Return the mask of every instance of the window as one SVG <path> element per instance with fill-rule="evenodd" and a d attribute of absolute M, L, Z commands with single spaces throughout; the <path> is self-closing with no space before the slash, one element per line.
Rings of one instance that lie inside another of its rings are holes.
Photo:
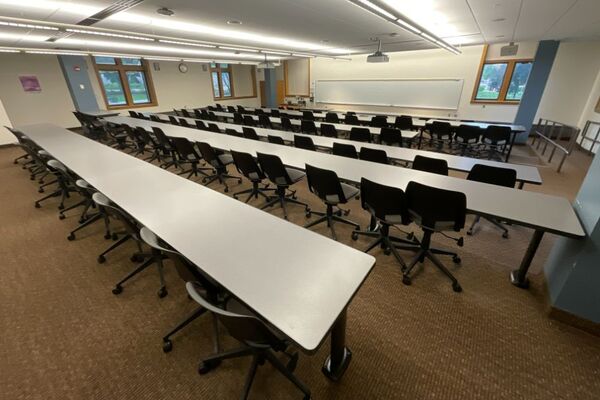
<path fill-rule="evenodd" d="M 107 108 L 121 108 L 151 106 L 157 105 L 150 74 L 145 62 L 138 58 L 93 57 L 94 64 L 103 93 Z"/>
<path fill-rule="evenodd" d="M 233 98 L 234 94 L 234 91 L 232 83 L 232 69 L 230 64 L 226 64 L 220 63 L 221 64 L 211 63 L 210 67 L 211 73 L 211 81 L 213 89 L 213 93 L 214 99 L 218 99 Z"/>
<path fill-rule="evenodd" d="M 512 60 L 508 61 L 500 61 L 486 62 L 482 66 L 478 76 L 478 84 L 471 101 L 476 102 L 518 103 L 522 98 L 528 79 L 533 64 L 531 60 Z"/>

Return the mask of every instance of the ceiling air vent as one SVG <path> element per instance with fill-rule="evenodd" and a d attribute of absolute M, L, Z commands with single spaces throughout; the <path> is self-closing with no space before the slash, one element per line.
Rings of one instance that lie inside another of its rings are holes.
<path fill-rule="evenodd" d="M 77 25 L 90 26 L 111 16 L 117 13 L 124 11 L 133 7 L 143 2 L 145 0 L 122 0 L 114 3 L 108 7 L 89 17 L 77 23 Z"/>

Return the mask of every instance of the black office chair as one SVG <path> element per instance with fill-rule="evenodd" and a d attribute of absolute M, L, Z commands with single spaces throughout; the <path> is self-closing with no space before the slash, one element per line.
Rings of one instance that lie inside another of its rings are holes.
<path fill-rule="evenodd" d="M 202 113 L 201 110 L 197 109 L 192 110 L 194 111 L 194 118 L 198 119 L 202 119 L 204 118 Z"/>
<path fill-rule="evenodd" d="M 163 122 L 157 115 L 151 114 L 150 116 L 150 120 L 154 122 Z"/>
<path fill-rule="evenodd" d="M 338 123 L 340 122 L 338 114 L 333 112 L 327 112 L 325 116 L 325 121 L 331 123 Z"/>
<path fill-rule="evenodd" d="M 360 225 L 354 222 L 340 216 L 341 214 L 348 215 L 351 210 L 343 210 L 339 208 L 339 204 L 346 204 L 348 200 L 359 195 L 359 190 L 355 187 L 341 182 L 334 171 L 319 168 L 306 164 L 306 172 L 308 184 L 310 191 L 319 197 L 326 204 L 326 212 L 306 211 L 306 217 L 310 218 L 313 213 L 322 217 L 305 225 L 305 228 L 309 228 L 319 224 L 325 222 L 330 229 L 333 240 L 338 240 L 334 228 L 334 222 L 339 222 L 353 226 L 356 230 L 360 230 Z M 340 209 L 334 213 L 334 207 Z"/>
<path fill-rule="evenodd" d="M 231 106 L 227 106 L 227 111 L 230 113 L 235 113 L 236 111 L 235 107 Z"/>
<path fill-rule="evenodd" d="M 189 128 L 193 128 L 192 127 L 185 118 L 180 118 L 179 121 L 179 125 L 183 127 Z"/>
<path fill-rule="evenodd" d="M 285 145 L 285 143 L 282 137 L 274 135 L 268 135 L 267 138 L 269 143 L 283 145 Z"/>
<path fill-rule="evenodd" d="M 265 111 L 264 110 L 260 108 L 256 108 L 254 111 L 254 114 L 258 116 L 262 115 L 266 115 Z"/>
<path fill-rule="evenodd" d="M 454 145 L 457 149 L 456 153 L 458 153 L 462 156 L 465 156 L 466 154 L 473 155 L 477 154 L 477 146 L 478 146 L 481 134 L 481 129 L 477 126 L 461 124 L 457 129 L 455 134 L 454 141 Z"/>
<path fill-rule="evenodd" d="M 185 109 L 181 109 L 181 115 L 182 113 L 183 117 L 190 118 L 192 117 L 190 113 Z"/>
<path fill-rule="evenodd" d="M 291 122 L 290 118 L 285 116 L 281 116 L 280 118 L 281 120 L 281 124 L 282 130 L 294 132 L 296 130 Z"/>
<path fill-rule="evenodd" d="M 185 169 L 177 174 L 179 175 L 188 174 L 186 178 L 190 178 L 192 175 L 197 177 L 199 173 L 205 176 L 209 175 L 203 171 L 211 171 L 211 168 L 200 168 L 199 164 L 202 158 L 196 151 L 192 143 L 187 138 L 177 137 L 171 137 L 171 141 L 177 154 L 177 164 L 180 166 L 189 165 L 189 169 Z"/>
<path fill-rule="evenodd" d="M 399 147 L 403 147 L 403 140 L 401 131 L 399 129 L 391 128 L 382 128 L 379 135 L 381 143 L 387 145 L 398 145 Z"/>
<path fill-rule="evenodd" d="M 317 129 L 315 124 L 314 121 L 310 120 L 303 120 L 305 119 L 301 120 L 301 132 L 305 134 L 317 135 Z"/>
<path fill-rule="evenodd" d="M 123 236 L 98 256 L 97 263 L 104 263 L 106 260 L 106 255 L 129 240 L 134 240 L 139 251 L 135 253 L 130 258 L 132 262 L 143 262 L 131 272 L 117 283 L 111 292 L 116 295 L 122 293 L 124 283 L 153 264 L 157 264 L 160 282 L 160 287 L 157 294 L 161 298 L 165 297 L 168 293 L 166 287 L 163 274 L 162 263 L 158 263 L 156 258 L 152 254 L 143 252 L 142 247 L 142 240 L 139 235 L 139 232 L 141 227 L 137 221 L 109 199 L 103 193 L 95 192 L 92 197 L 97 206 L 99 207 L 111 217 L 119 221 L 125 229 Z"/>
<path fill-rule="evenodd" d="M 294 135 L 294 147 L 304 149 L 306 150 L 317 151 L 316 147 L 313 142 L 312 138 L 305 136 L 298 135 Z"/>
<path fill-rule="evenodd" d="M 243 124 L 247 126 L 255 127 L 256 125 L 255 121 L 252 115 L 249 115 L 247 114 L 243 116 Z"/>
<path fill-rule="evenodd" d="M 302 119 L 305 120 L 311 121 L 315 121 L 315 118 L 313 113 L 311 112 L 313 111 L 303 111 L 302 114 Z"/>
<path fill-rule="evenodd" d="M 83 195 L 85 197 L 86 203 L 85 207 L 78 221 L 79 225 L 71 231 L 67 238 L 70 242 L 76 239 L 76 233 L 88 226 L 100 220 L 104 220 L 105 232 L 104 238 L 118 240 L 118 236 L 111 233 L 109 219 L 108 215 L 102 208 L 97 206 L 93 200 L 93 194 L 97 192 L 90 184 L 82 179 L 78 179 L 75 183 L 79 190 Z M 88 214 L 89 208 L 96 207 L 97 211 L 92 214 Z"/>
<path fill-rule="evenodd" d="M 272 124 L 270 119 L 269 116 L 262 114 L 264 115 L 259 115 L 259 125 L 263 127 L 263 128 L 272 129 Z"/>
<path fill-rule="evenodd" d="M 394 123 L 394 128 L 401 130 L 413 130 L 415 129 L 413 125 L 412 118 L 412 117 L 404 115 L 400 116 L 397 116 Z"/>
<path fill-rule="evenodd" d="M 417 155 L 414 158 L 412 165 L 412 169 L 433 173 L 441 175 L 448 175 L 448 165 L 446 160 L 445 160 Z"/>
<path fill-rule="evenodd" d="M 220 112 L 224 111 L 224 109 L 222 105 L 218 103 L 215 103 L 215 106 L 217 111 L 222 111 Z"/>
<path fill-rule="evenodd" d="M 235 124 L 239 124 L 239 125 L 243 124 L 243 118 L 242 114 L 238 112 L 234 112 L 233 115 L 233 123 Z"/>
<path fill-rule="evenodd" d="M 205 374 L 216 368 L 223 360 L 241 357 L 252 356 L 252 363 L 245 382 L 241 399 L 244 400 L 248 398 L 252 383 L 258 366 L 267 361 L 279 371 L 290 381 L 304 393 L 304 400 L 309 400 L 311 396 L 309 390 L 293 373 L 298 361 L 298 353 L 287 353 L 290 343 L 273 332 L 266 324 L 251 313 L 241 305 L 236 303 L 231 299 L 218 306 L 208 300 L 201 290 L 197 290 L 195 282 L 187 282 L 186 287 L 189 295 L 202 307 L 216 315 L 218 319 L 226 328 L 228 332 L 233 338 L 242 343 L 242 347 L 204 358 L 201 362 L 198 370 L 199 374 Z M 281 352 L 289 359 L 287 366 L 283 364 L 274 352 Z"/>
<path fill-rule="evenodd" d="M 130 110 L 128 112 L 130 117 L 135 118 L 139 118 L 138 115 L 138 113 L 134 111 Z"/>
<path fill-rule="evenodd" d="M 233 197 L 237 199 L 239 195 L 245 194 L 249 194 L 245 201 L 247 204 L 252 197 L 257 198 L 259 195 L 263 197 L 268 201 L 273 197 L 268 195 L 264 192 L 276 190 L 272 188 L 268 188 L 268 184 L 262 188 L 260 186 L 266 178 L 264 173 L 252 155 L 248 154 L 249 153 L 237 152 L 232 150 L 231 153 L 233 160 L 238 171 L 244 176 L 251 181 L 253 188 L 234 193 Z"/>
<path fill-rule="evenodd" d="M 451 146 L 452 142 L 452 127 L 449 122 L 433 121 L 428 130 L 430 137 L 430 145 L 435 146 L 436 150 L 442 152 L 444 145 Z"/>
<path fill-rule="evenodd" d="M 276 185 L 277 189 L 276 191 L 277 197 L 263 205 L 260 209 L 264 209 L 278 203 L 283 210 L 285 219 L 288 219 L 286 203 L 291 203 L 301 205 L 305 207 L 305 211 L 310 211 L 309 206 L 305 203 L 301 202 L 296 199 L 296 192 L 289 189 L 290 186 L 300 181 L 304 178 L 305 174 L 298 170 L 284 166 L 281 160 L 278 156 L 257 152 L 257 158 L 261 168 L 272 183 Z"/>
<path fill-rule="evenodd" d="M 369 143 L 371 142 L 371 134 L 369 129 L 365 128 L 353 127 L 350 131 L 349 138 L 350 140 Z"/>
<path fill-rule="evenodd" d="M 240 105 L 237 105 L 237 109 L 239 113 L 243 114 L 246 111 L 244 107 Z"/>
<path fill-rule="evenodd" d="M 454 263 L 460 263 L 460 257 L 454 252 L 439 249 L 431 248 L 431 237 L 434 232 L 454 231 L 459 232 L 464 227 L 466 215 L 466 197 L 464 193 L 436 188 L 412 181 L 407 184 L 406 192 L 409 214 L 413 222 L 420 226 L 423 231 L 423 236 L 419 242 L 420 248 L 416 255 L 403 271 L 403 281 L 404 285 L 410 285 L 412 281 L 410 274 L 415 265 L 419 262 L 423 262 L 425 258 L 429 258 L 434 264 L 439 269 L 452 281 L 452 287 L 455 292 L 461 292 L 462 288 L 456 279 L 435 255 L 451 255 Z M 462 248 L 463 238 L 457 239 L 451 238 L 457 241 L 458 246 Z"/>
<path fill-rule="evenodd" d="M 41 207 L 41 202 L 51 198 L 60 196 L 61 198 L 58 208 L 60 211 L 65 210 L 65 200 L 70 197 L 71 193 L 77 192 L 77 189 L 73 185 L 74 179 L 70 174 L 65 166 L 57 160 L 51 159 L 49 154 L 41 151 L 38 157 L 44 157 L 46 166 L 49 172 L 55 176 L 56 180 L 52 182 L 58 183 L 57 184 L 56 190 L 49 194 L 35 201 L 34 205 L 36 209 Z M 45 153 L 45 157 L 41 155 Z"/>
<path fill-rule="evenodd" d="M 159 167 L 166 169 L 172 166 L 178 166 L 176 153 L 173 145 L 170 139 L 164 132 L 161 128 L 157 127 L 152 127 L 153 134 L 156 139 L 157 147 L 159 154 L 158 159 L 162 162 Z"/>
<path fill-rule="evenodd" d="M 344 123 L 350 125 L 360 125 L 360 122 L 358 118 L 355 114 L 351 113 L 346 113 L 345 117 L 344 118 Z"/>
<path fill-rule="evenodd" d="M 274 117 L 279 117 L 280 115 L 280 111 L 277 109 L 272 109 L 270 113 L 271 116 Z"/>
<path fill-rule="evenodd" d="M 206 120 L 210 120 L 210 115 L 208 110 L 206 109 L 201 109 L 200 111 L 202 118 L 200 119 Z"/>
<path fill-rule="evenodd" d="M 411 222 L 408 211 L 406 195 L 401 189 L 384 185 L 362 178 L 360 188 L 360 195 L 362 208 L 368 211 L 371 216 L 370 230 L 366 231 L 354 231 L 351 238 L 356 241 L 360 235 L 377 238 L 368 245 L 364 252 L 368 252 L 378 246 L 381 247 L 386 255 L 392 253 L 402 267 L 406 267 L 405 262 L 399 254 L 397 249 L 418 250 L 418 242 L 411 240 L 391 236 L 389 231 L 391 226 L 405 225 L 409 225 Z M 407 236 L 412 237 L 412 232 Z"/>
<path fill-rule="evenodd" d="M 374 162 L 382 164 L 390 164 L 387 154 L 384 150 L 367 148 L 365 147 L 361 147 L 359 155 L 359 158 L 362 160 Z"/>
<path fill-rule="evenodd" d="M 503 160 L 502 155 L 505 152 L 506 148 L 510 141 L 512 131 L 510 127 L 506 126 L 489 125 L 484 132 L 482 136 L 482 143 L 484 146 L 484 152 L 487 152 L 487 158 L 490 159 L 495 158 L 501 161 Z"/>
<path fill-rule="evenodd" d="M 334 125 L 329 124 L 325 123 L 321 123 L 320 127 L 321 135 L 327 137 L 338 138 L 338 134 L 337 130 Z"/>
<path fill-rule="evenodd" d="M 332 148 L 332 154 L 345 157 L 350 158 L 358 159 L 358 154 L 354 146 L 353 145 L 334 142 Z"/>
<path fill-rule="evenodd" d="M 255 130 L 254 129 L 254 128 L 244 126 L 242 129 L 243 136 L 244 138 L 254 140 L 259 141 L 260 139 Z"/>
<path fill-rule="evenodd" d="M 206 130 L 208 129 L 206 125 L 203 121 L 199 120 L 195 120 L 196 128 L 202 130 Z"/>
<path fill-rule="evenodd" d="M 209 112 L 208 113 L 208 120 L 217 122 L 220 119 L 216 116 L 215 112 L 211 111 Z"/>
<path fill-rule="evenodd" d="M 216 133 L 221 133 L 221 131 L 217 124 L 213 123 L 208 123 L 207 130 Z"/>
<path fill-rule="evenodd" d="M 467 180 L 481 182 L 505 187 L 514 188 L 517 180 L 517 172 L 513 169 L 489 166 L 481 164 L 475 164 L 472 168 L 468 175 Z M 502 238 L 508 238 L 508 229 L 502 225 L 497 219 L 489 217 L 484 217 L 484 218 L 503 231 Z M 466 233 L 472 236 L 475 225 L 480 221 L 481 216 L 477 215 Z"/>
<path fill-rule="evenodd" d="M 387 117 L 385 116 L 373 116 L 368 126 L 381 128 L 388 127 L 389 125 L 387 121 Z"/>
<path fill-rule="evenodd" d="M 225 134 L 228 135 L 243 138 L 244 136 L 242 132 L 239 132 L 234 129 L 228 128 L 225 129 Z"/>
<path fill-rule="evenodd" d="M 175 116 L 169 115 L 168 117 L 170 122 L 172 125 L 176 125 L 179 126 L 179 122 L 177 118 Z"/>
<path fill-rule="evenodd" d="M 237 179 L 239 184 L 243 180 L 239 177 L 227 174 L 227 166 L 233 163 L 233 157 L 229 154 L 218 154 L 210 144 L 203 142 L 198 142 L 197 146 L 204 160 L 212 166 L 214 170 L 212 174 L 205 177 L 202 180 L 205 186 L 217 180 L 224 185 L 224 193 L 229 191 L 226 181 L 228 179 Z"/>

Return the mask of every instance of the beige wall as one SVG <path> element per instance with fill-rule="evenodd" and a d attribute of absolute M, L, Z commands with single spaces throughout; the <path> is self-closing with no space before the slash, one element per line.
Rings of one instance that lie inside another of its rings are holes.
<path fill-rule="evenodd" d="M 79 125 L 72 113 L 75 109 L 61 69 L 57 57 L 52 55 L 41 55 L 0 53 L 0 96 L 9 119 L 13 126 L 45 122 L 49 122 L 66 127 L 71 127 Z M 38 77 L 41 87 L 41 92 L 24 92 L 19 79 L 19 75 L 34 75 Z"/>
<path fill-rule="evenodd" d="M 489 45 L 486 60 L 499 60 L 522 59 L 533 59 L 537 50 L 539 42 L 517 42 L 518 48 L 517 54 L 513 56 L 501 56 L 501 48 L 509 43 L 497 43 Z"/>
<path fill-rule="evenodd" d="M 6 112 L 0 97 L 0 146 L 17 142 L 16 138 L 5 127 L 12 127 L 12 124 Z"/>

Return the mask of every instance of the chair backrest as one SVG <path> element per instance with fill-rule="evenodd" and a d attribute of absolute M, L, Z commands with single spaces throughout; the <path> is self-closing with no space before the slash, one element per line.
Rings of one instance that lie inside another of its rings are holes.
<path fill-rule="evenodd" d="M 434 230 L 446 230 L 451 229 L 455 231 L 459 231 L 464 227 L 466 215 L 466 208 L 467 200 L 464 193 L 437 188 L 418 183 L 419 182 L 410 181 L 407 186 L 406 193 L 409 211 L 412 220 L 420 226 Z"/>
<path fill-rule="evenodd" d="M 305 120 L 314 121 L 315 119 L 315 118 L 312 112 L 307 110 L 302 112 L 302 119 Z"/>
<path fill-rule="evenodd" d="M 350 131 L 349 139 L 351 140 L 370 143 L 371 141 L 371 134 L 369 129 L 365 128 L 353 127 Z"/>
<path fill-rule="evenodd" d="M 414 159 L 412 165 L 412 169 L 433 173 L 441 175 L 448 175 L 448 165 L 446 160 L 428 157 L 417 155 Z"/>
<path fill-rule="evenodd" d="M 152 127 L 152 130 L 156 138 L 159 145 L 164 149 L 169 149 L 173 146 L 171 146 L 171 142 L 169 138 L 160 127 Z"/>
<path fill-rule="evenodd" d="M 211 121 L 218 121 L 218 117 L 216 115 L 213 111 L 210 111 L 208 114 L 208 119 Z"/>
<path fill-rule="evenodd" d="M 379 128 L 387 127 L 388 125 L 386 116 L 374 116 L 371 118 L 370 125 L 372 127 L 381 127 Z"/>
<path fill-rule="evenodd" d="M 274 135 L 268 135 L 268 139 L 269 143 L 277 144 L 281 145 L 285 145 L 285 143 L 282 137 Z"/>
<path fill-rule="evenodd" d="M 245 108 L 243 106 L 239 105 L 237 105 L 237 109 L 239 113 L 243 113 L 245 112 Z"/>
<path fill-rule="evenodd" d="M 207 121 L 210 117 L 209 111 L 206 109 L 201 109 L 200 111 L 202 118 L 203 119 L 207 119 Z"/>
<path fill-rule="evenodd" d="M 243 122 L 243 118 L 242 114 L 238 112 L 234 112 L 233 115 L 233 123 L 236 124 L 242 124 Z"/>
<path fill-rule="evenodd" d="M 243 124 L 245 125 L 254 127 L 256 125 L 254 120 L 253 116 L 247 114 L 243 116 Z"/>
<path fill-rule="evenodd" d="M 254 110 L 254 114 L 258 116 L 266 114 L 265 113 L 265 111 L 261 108 L 257 108 Z"/>
<path fill-rule="evenodd" d="M 360 187 L 361 193 L 360 197 L 363 209 L 367 210 L 375 217 L 381 221 L 386 222 L 400 223 L 406 225 L 410 223 L 410 219 L 408 211 L 406 195 L 403 190 L 398 188 L 384 185 L 362 178 Z"/>
<path fill-rule="evenodd" d="M 430 127 L 429 131 L 432 136 L 438 139 L 446 139 L 451 138 L 452 132 L 452 128 L 450 122 L 437 121 L 433 121 Z"/>
<path fill-rule="evenodd" d="M 483 139 L 493 144 L 504 144 L 510 142 L 511 132 L 512 132 L 510 127 L 506 126 L 489 125 L 484 132 L 483 135 Z"/>
<path fill-rule="evenodd" d="M 283 186 L 291 184 L 292 182 L 286 170 L 284 165 L 281 160 L 278 156 L 264 153 L 257 152 L 257 159 L 259 164 L 261 168 L 265 174 L 271 181 L 277 185 Z"/>
<path fill-rule="evenodd" d="M 397 116 L 394 123 L 394 127 L 401 130 L 412 130 L 413 128 L 412 117 L 404 115 L 400 116 Z"/>
<path fill-rule="evenodd" d="M 344 118 L 344 122 L 345 124 L 356 125 L 360 125 L 360 123 L 357 116 L 355 114 L 351 113 L 346 113 L 345 117 Z"/>
<path fill-rule="evenodd" d="M 368 148 L 366 147 L 361 147 L 359 155 L 360 159 L 373 162 L 384 164 L 389 164 L 389 160 L 387 154 L 384 150 Z"/>
<path fill-rule="evenodd" d="M 236 111 L 235 107 L 231 106 L 227 106 L 227 111 L 230 113 L 235 113 Z"/>
<path fill-rule="evenodd" d="M 231 154 L 233 158 L 234 163 L 238 171 L 247 178 L 253 181 L 260 181 L 266 177 L 260 167 L 252 155 L 248 153 L 240 152 L 235 151 L 231 150 Z"/>
<path fill-rule="evenodd" d="M 321 123 L 320 127 L 321 135 L 326 137 L 330 137 L 337 138 L 338 134 L 337 130 L 334 125 L 329 124 L 325 123 Z"/>
<path fill-rule="evenodd" d="M 213 147 L 209 144 L 205 142 L 197 142 L 196 145 L 198 148 L 203 159 L 207 162 L 214 168 L 219 168 L 223 167 L 223 163 L 222 163 Z"/>
<path fill-rule="evenodd" d="M 134 237 L 135 240 L 139 240 L 139 230 L 133 218 L 124 211 L 103 194 L 99 192 L 97 192 L 92 195 L 92 199 L 98 206 L 103 208 L 107 213 L 120 221 L 127 232 Z"/>
<path fill-rule="evenodd" d="M 244 137 L 243 133 L 239 132 L 234 129 L 230 128 L 226 128 L 225 133 L 228 135 L 232 136 L 239 137 L 243 138 Z"/>
<path fill-rule="evenodd" d="M 332 148 L 332 154 L 345 157 L 350 158 L 358 159 L 358 155 L 356 150 L 354 146 L 350 144 L 346 144 L 334 142 Z"/>
<path fill-rule="evenodd" d="M 214 123 L 208 123 L 207 131 L 208 130 L 217 133 L 221 133 L 220 128 Z"/>
<path fill-rule="evenodd" d="M 293 126 L 289 117 L 281 116 L 281 125 L 283 130 L 287 131 L 291 131 L 293 130 Z"/>
<path fill-rule="evenodd" d="M 167 116 L 169 117 L 169 122 L 170 120 L 171 124 L 175 125 L 179 125 L 179 123 L 176 117 L 171 115 Z"/>
<path fill-rule="evenodd" d="M 128 112 L 130 116 L 130 117 L 134 118 L 138 118 L 137 112 L 130 110 Z"/>
<path fill-rule="evenodd" d="M 193 145 L 187 138 L 179 137 L 171 137 L 171 142 L 172 142 L 176 152 L 177 152 L 181 159 L 185 160 L 194 161 L 198 161 L 200 158 Z"/>
<path fill-rule="evenodd" d="M 264 114 L 263 115 L 259 115 L 259 123 L 262 127 L 267 128 L 272 128 L 272 125 L 269 116 L 268 116 Z"/>
<path fill-rule="evenodd" d="M 325 117 L 325 121 L 327 122 L 334 123 L 339 123 L 339 118 L 337 113 L 331 112 L 327 112 Z"/>
<path fill-rule="evenodd" d="M 243 136 L 244 138 L 254 140 L 260 140 L 259 137 L 254 129 L 254 128 L 244 126 L 243 128 L 242 126 Z"/>
<path fill-rule="evenodd" d="M 388 145 L 399 145 L 401 148 L 403 145 L 402 133 L 399 129 L 389 128 L 383 127 L 385 128 L 381 128 L 380 135 L 380 143 Z"/>
<path fill-rule="evenodd" d="M 194 109 L 194 117 L 197 119 L 202 119 L 203 117 L 203 116 L 200 110 L 198 109 Z"/>
<path fill-rule="evenodd" d="M 206 124 L 201 120 L 195 120 L 195 124 L 197 129 L 203 130 L 207 130 Z"/>
<path fill-rule="evenodd" d="M 224 109 L 222 105 L 218 103 L 215 103 L 216 109 L 219 111 L 223 111 Z"/>
<path fill-rule="evenodd" d="M 514 188 L 517 178 L 517 173 L 515 169 L 490 166 L 482 164 L 475 164 L 472 168 L 467 177 L 468 180 L 486 183 L 501 186 L 510 187 Z"/>
<path fill-rule="evenodd" d="M 179 121 L 179 125 L 183 127 L 191 128 L 191 126 L 186 119 L 182 118 L 180 118 Z"/>
<path fill-rule="evenodd" d="M 277 109 L 272 109 L 270 113 L 271 116 L 274 117 L 279 117 L 280 115 L 280 111 Z"/>
<path fill-rule="evenodd" d="M 457 127 L 455 136 L 458 140 L 457 141 L 461 143 L 468 143 L 473 144 L 478 143 L 481 135 L 481 129 L 477 126 L 462 124 Z"/>
<path fill-rule="evenodd" d="M 307 120 L 303 119 L 302 121 L 301 119 L 301 129 L 302 133 L 309 134 L 317 134 L 317 129 L 315 123 L 311 120 Z"/>
<path fill-rule="evenodd" d="M 346 203 L 347 201 L 345 196 L 339 179 L 337 175 L 334 171 L 320 168 L 307 164 L 306 165 L 306 172 L 307 180 L 310 191 L 314 193 L 325 202 L 333 204 Z"/>
<path fill-rule="evenodd" d="M 298 148 L 314 151 L 316 151 L 316 147 L 315 147 L 314 143 L 310 137 L 298 135 L 294 135 L 294 146 Z"/>
<path fill-rule="evenodd" d="M 181 109 L 181 113 L 184 117 L 189 118 L 191 118 L 191 116 L 189 112 L 185 109 Z"/>
<path fill-rule="evenodd" d="M 156 122 L 161 122 L 161 120 L 157 115 L 151 114 L 150 116 L 150 120 Z"/>

